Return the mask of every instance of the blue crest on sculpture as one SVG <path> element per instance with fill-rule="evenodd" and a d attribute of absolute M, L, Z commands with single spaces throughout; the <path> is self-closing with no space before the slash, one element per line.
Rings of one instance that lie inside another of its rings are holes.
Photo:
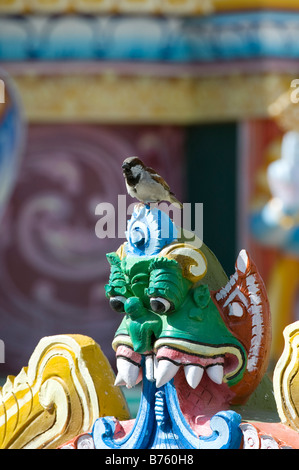
<path fill-rule="evenodd" d="M 126 235 L 127 241 L 126 251 L 127 255 L 144 256 L 153 256 L 160 252 L 163 247 L 171 243 L 177 239 L 177 230 L 175 225 L 166 213 L 155 207 L 144 206 L 136 205 L 131 218 L 128 222 Z"/>

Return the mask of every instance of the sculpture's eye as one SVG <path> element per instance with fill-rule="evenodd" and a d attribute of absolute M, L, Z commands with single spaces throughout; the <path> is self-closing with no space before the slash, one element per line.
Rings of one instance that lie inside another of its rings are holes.
<path fill-rule="evenodd" d="M 110 298 L 109 302 L 112 309 L 120 313 L 122 313 L 125 311 L 124 308 L 124 303 L 126 302 L 127 298 L 123 296 L 116 296 Z"/>
<path fill-rule="evenodd" d="M 160 297 L 152 297 L 150 300 L 150 305 L 153 312 L 158 313 L 165 313 L 171 309 L 173 308 L 173 306 L 167 299 Z"/>

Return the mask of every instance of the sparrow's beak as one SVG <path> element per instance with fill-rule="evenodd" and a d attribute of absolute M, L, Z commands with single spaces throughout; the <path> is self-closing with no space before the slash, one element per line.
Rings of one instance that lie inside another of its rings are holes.
<path fill-rule="evenodd" d="M 122 164 L 122 168 L 125 172 L 126 171 L 130 170 L 130 166 L 129 163 L 124 163 Z"/>

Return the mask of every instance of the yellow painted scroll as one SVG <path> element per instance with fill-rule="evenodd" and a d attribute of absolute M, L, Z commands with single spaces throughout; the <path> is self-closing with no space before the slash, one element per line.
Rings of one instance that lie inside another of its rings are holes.
<path fill-rule="evenodd" d="M 121 419 L 128 419 L 129 415 L 127 405 L 120 389 L 114 386 L 115 377 L 108 361 L 98 345 L 91 338 L 81 335 L 59 335 L 42 338 L 31 357 L 27 366 L 16 377 L 8 376 L 5 384 L 1 390 L 0 423 L 0 449 L 28 449 L 55 448 L 81 433 L 90 431 L 94 422 L 98 417 L 111 415 Z"/>
<path fill-rule="evenodd" d="M 299 320 L 285 327 L 283 334 L 284 334 L 285 345 L 284 350 L 275 368 L 273 378 L 274 394 L 279 415 L 282 422 L 298 432 L 299 430 Z"/>

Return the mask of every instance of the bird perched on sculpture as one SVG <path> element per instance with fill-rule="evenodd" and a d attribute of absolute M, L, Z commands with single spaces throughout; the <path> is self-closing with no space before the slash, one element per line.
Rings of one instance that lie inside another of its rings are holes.
<path fill-rule="evenodd" d="M 137 199 L 144 204 L 157 203 L 163 201 L 167 201 L 176 206 L 182 207 L 182 203 L 176 198 L 174 193 L 171 191 L 169 186 L 163 178 L 153 169 L 146 166 L 138 157 L 134 156 L 125 159 L 122 165 L 122 168 L 128 194 L 132 197 Z"/>

